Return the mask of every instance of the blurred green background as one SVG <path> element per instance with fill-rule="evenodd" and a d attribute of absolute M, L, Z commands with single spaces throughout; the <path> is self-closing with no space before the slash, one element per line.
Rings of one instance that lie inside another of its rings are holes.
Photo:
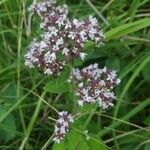
<path fill-rule="evenodd" d="M 93 52 L 91 56 L 82 66 L 96 62 L 103 66 L 105 65 L 110 68 L 117 70 L 122 81 L 121 85 L 116 90 L 117 96 L 117 100 L 114 107 L 107 112 L 99 115 L 95 118 L 93 115 L 89 124 L 89 131 L 95 135 L 105 143 L 110 148 L 114 150 L 150 150 L 150 65 L 150 0 L 64 0 L 59 0 L 61 4 L 67 3 L 71 13 L 71 17 L 83 18 L 89 15 L 93 15 L 97 18 L 102 29 L 105 34 L 106 40 L 105 44 L 99 48 L 89 48 Z M 53 133 L 53 122 L 47 119 L 48 116 L 56 117 L 54 113 L 45 103 L 39 104 L 39 99 L 43 98 L 43 99 L 57 108 L 70 110 L 69 102 L 66 99 L 66 95 L 53 95 L 50 93 L 45 93 L 43 88 L 49 79 L 51 78 L 44 75 L 39 71 L 35 69 L 30 69 L 24 65 L 24 55 L 26 52 L 27 47 L 34 37 L 38 37 L 41 32 L 39 28 L 39 19 L 35 17 L 30 18 L 27 9 L 32 2 L 32 0 L 0 0 L 0 149 L 6 150 L 7 149 L 14 150 L 19 149 L 36 150 L 41 149 L 46 142 Z M 103 148 L 89 148 L 88 143 L 84 142 L 84 145 L 77 150 L 103 150 Z M 47 149 L 64 150 L 62 146 L 54 146 L 52 141 Z M 67 150 L 73 150 L 70 146 Z M 53 100 L 58 98 L 57 103 Z"/>

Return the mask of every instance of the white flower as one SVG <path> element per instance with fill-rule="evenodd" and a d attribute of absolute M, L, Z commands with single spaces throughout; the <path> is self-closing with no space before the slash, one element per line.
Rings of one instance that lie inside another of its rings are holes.
<path fill-rule="evenodd" d="M 89 16 L 89 20 L 93 26 L 96 26 L 98 22 L 96 18 L 92 16 Z"/>
<path fill-rule="evenodd" d="M 79 88 L 83 87 L 83 82 L 79 83 L 79 87 L 78 85 Z"/>
<path fill-rule="evenodd" d="M 47 68 L 46 70 L 45 68 L 44 74 L 51 75 L 54 73 L 50 70 L 52 69 Z"/>
<path fill-rule="evenodd" d="M 76 27 L 77 28 L 83 25 L 85 23 L 82 21 L 80 21 L 76 19 L 75 20 L 74 18 L 73 23 Z"/>
<path fill-rule="evenodd" d="M 117 85 L 122 81 L 120 79 L 117 79 L 116 83 Z"/>
<path fill-rule="evenodd" d="M 30 60 L 26 59 L 25 61 L 25 65 L 29 67 L 30 68 L 34 68 L 33 62 Z"/>
<path fill-rule="evenodd" d="M 101 80 L 100 83 L 101 86 L 105 86 L 106 84 L 104 80 Z"/>
<path fill-rule="evenodd" d="M 69 114 L 68 116 L 69 122 L 73 123 L 74 121 L 74 120 L 73 116 Z"/>
<path fill-rule="evenodd" d="M 37 4 L 37 6 L 38 10 L 42 12 L 46 12 L 47 10 L 47 8 L 44 3 L 41 3 Z"/>
<path fill-rule="evenodd" d="M 78 103 L 82 108 L 83 104 L 83 100 L 78 100 Z"/>
<path fill-rule="evenodd" d="M 82 89 L 82 91 L 81 91 L 84 95 L 88 95 L 88 89 L 84 89 L 86 88 Z"/>
<path fill-rule="evenodd" d="M 92 27 L 89 31 L 89 36 L 93 41 L 95 39 L 95 35 L 97 32 L 97 30 L 93 28 Z"/>
<path fill-rule="evenodd" d="M 67 56 L 69 52 L 69 49 L 65 47 L 62 51 L 62 54 L 65 54 Z"/>
<path fill-rule="evenodd" d="M 51 63 L 56 60 L 56 54 L 54 52 L 52 53 L 51 54 L 49 50 L 44 56 L 44 59 L 46 63 Z"/>
<path fill-rule="evenodd" d="M 54 133 L 55 133 L 55 137 L 53 139 L 56 143 L 60 143 L 63 139 L 65 136 L 65 135 L 69 130 L 69 123 L 73 123 L 74 121 L 73 116 L 72 118 L 72 114 L 71 116 L 67 111 L 63 111 L 58 113 L 59 117 L 60 118 L 56 121 Z"/>
<path fill-rule="evenodd" d="M 68 37 L 72 39 L 73 41 L 75 39 L 76 35 L 76 33 L 71 31 L 70 30 Z"/>
<path fill-rule="evenodd" d="M 80 70 L 78 69 L 73 69 L 73 74 L 78 80 L 82 79 L 82 77 L 80 73 Z"/>
<path fill-rule="evenodd" d="M 85 132 L 84 130 L 85 137 L 86 135 L 86 140 L 89 140 L 90 138 L 90 136 L 88 134 L 89 131 L 87 129 Z"/>
<path fill-rule="evenodd" d="M 40 28 L 42 28 L 43 29 L 46 24 L 42 22 L 41 24 L 40 22 Z"/>
<path fill-rule="evenodd" d="M 65 126 L 61 126 L 60 131 L 62 134 L 66 134 L 66 131 Z"/>
<path fill-rule="evenodd" d="M 67 17 L 65 13 L 64 15 L 60 16 L 56 22 L 58 25 L 60 27 L 64 25 L 64 21 L 65 22 Z"/>
<path fill-rule="evenodd" d="M 84 60 L 87 54 L 85 53 L 80 53 L 80 57 L 83 61 Z"/>
<path fill-rule="evenodd" d="M 48 46 L 45 41 L 41 41 L 40 45 L 40 49 L 44 49 Z"/>
<path fill-rule="evenodd" d="M 56 44 L 55 46 L 54 44 L 52 50 L 55 51 L 59 51 L 59 45 Z"/>
<path fill-rule="evenodd" d="M 30 12 L 34 11 L 35 7 L 35 4 L 34 4 L 30 5 L 30 7 L 28 9 L 29 13 Z"/>
<path fill-rule="evenodd" d="M 48 28 L 50 36 L 51 37 L 53 35 L 57 36 L 58 31 L 59 32 L 57 28 L 53 26 L 49 26 Z"/>
<path fill-rule="evenodd" d="M 71 28 L 71 23 L 67 18 L 66 20 L 65 29 Z"/>
<path fill-rule="evenodd" d="M 80 38 L 83 39 L 81 40 L 85 42 L 86 41 L 88 37 L 87 36 L 86 30 L 82 30 L 79 34 L 80 34 Z"/>
<path fill-rule="evenodd" d="M 68 112 L 66 111 L 62 111 L 57 114 L 61 117 L 63 117 L 63 115 L 67 115 Z"/>
<path fill-rule="evenodd" d="M 107 69 L 105 66 L 102 70 L 103 73 L 106 73 Z"/>
<path fill-rule="evenodd" d="M 61 38 L 57 40 L 56 45 L 59 46 L 64 44 L 64 41 L 62 37 Z"/>

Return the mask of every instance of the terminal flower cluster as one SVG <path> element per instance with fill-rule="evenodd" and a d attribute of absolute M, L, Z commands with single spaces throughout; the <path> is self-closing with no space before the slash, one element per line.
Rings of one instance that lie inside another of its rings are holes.
<path fill-rule="evenodd" d="M 63 112 L 59 112 L 59 118 L 56 122 L 55 127 L 55 132 L 54 130 L 55 134 L 55 137 L 53 139 L 56 143 L 60 143 L 64 138 L 66 134 L 69 130 L 69 124 L 74 122 L 74 120 L 72 116 L 66 111 L 61 111 Z"/>
<path fill-rule="evenodd" d="M 114 87 L 118 85 L 120 83 L 120 79 L 117 78 L 117 76 L 116 71 L 108 69 L 105 66 L 103 69 L 99 69 L 98 64 L 92 64 L 94 65 L 89 65 L 89 66 L 81 70 L 77 69 L 73 69 L 72 75 L 71 78 L 75 82 L 77 87 L 76 90 L 76 94 L 79 100 L 78 99 L 78 103 L 81 107 L 85 103 L 98 103 L 100 107 L 101 107 L 104 109 L 108 108 L 109 106 L 113 106 L 113 100 L 116 98 L 113 92 Z"/>
<path fill-rule="evenodd" d="M 98 46 L 102 44 L 104 40 L 104 36 L 96 18 L 92 16 L 90 16 L 84 19 L 69 19 L 69 10 L 67 5 L 58 6 L 55 0 L 44 0 L 40 2 L 30 5 L 29 11 L 34 13 L 38 15 L 41 20 L 40 27 L 43 32 L 39 38 L 33 40 L 28 47 L 28 51 L 25 55 L 25 64 L 31 68 L 39 67 L 46 75 L 59 75 L 64 66 L 69 64 L 73 61 L 78 58 L 84 61 L 87 55 L 84 51 L 84 45 L 89 41 L 95 42 Z M 98 103 L 98 105 L 104 109 L 113 106 L 113 102 L 116 97 L 115 96 L 113 91 L 116 86 L 121 82 L 117 77 L 116 71 L 112 70 L 106 68 L 100 69 L 97 64 L 93 64 L 80 70 L 81 69 L 76 68 L 71 71 L 70 80 L 69 78 L 68 82 L 72 82 L 75 87 L 76 95 L 78 99 L 78 103 L 81 107 L 86 103 Z M 74 122 L 74 118 L 67 111 L 63 111 L 58 113 L 59 117 L 56 121 L 55 125 L 54 136 L 53 140 L 57 143 L 60 143 L 65 137 L 65 136 L 69 130 L 69 125 Z"/>
<path fill-rule="evenodd" d="M 87 54 L 84 51 L 84 44 L 90 40 L 96 42 L 98 46 L 99 45 L 103 43 L 103 39 L 104 39 L 103 33 L 100 27 L 99 27 L 97 19 L 91 16 L 87 17 L 87 18 L 82 20 L 76 19 L 71 19 L 67 16 L 69 11 L 67 5 L 59 6 L 57 6 L 55 1 L 53 0 L 45 0 L 45 1 L 34 4 L 29 8 L 29 10 L 37 14 L 38 14 L 41 19 L 41 22 L 40 27 L 42 28 L 43 32 L 43 33 L 38 40 L 33 40 L 29 46 L 28 49 L 27 53 L 25 55 L 25 64 L 31 68 L 38 67 L 44 71 L 44 74 L 50 75 L 54 74 L 59 75 L 60 71 L 61 71 L 65 64 L 77 58 L 84 60 Z"/>

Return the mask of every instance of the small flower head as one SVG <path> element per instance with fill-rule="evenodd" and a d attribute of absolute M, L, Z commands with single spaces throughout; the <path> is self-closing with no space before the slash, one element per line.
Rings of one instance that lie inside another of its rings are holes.
<path fill-rule="evenodd" d="M 60 143 L 64 138 L 66 134 L 69 130 L 69 124 L 74 122 L 74 120 L 72 116 L 66 111 L 61 111 L 63 112 L 59 112 L 59 117 L 57 121 L 56 120 L 55 128 L 55 132 L 54 130 L 55 134 L 55 137 L 53 139 L 56 143 Z"/>
<path fill-rule="evenodd" d="M 25 64 L 31 68 L 36 67 L 38 67 L 43 70 L 44 74 L 50 75 L 54 74 L 59 75 L 64 65 L 77 58 L 79 58 L 84 61 L 87 55 L 84 51 L 84 44 L 90 40 L 91 40 L 99 44 L 103 43 L 103 41 L 104 37 L 100 27 L 99 28 L 98 22 L 95 17 L 90 16 L 87 18 L 83 20 L 75 19 L 71 20 L 68 16 L 68 11 L 69 13 L 68 7 L 65 5 L 61 6 L 57 6 L 55 1 L 53 0 L 43 0 L 45 1 L 41 2 L 31 5 L 30 10 L 31 11 L 36 13 L 41 18 L 41 22 L 40 26 L 43 30 L 45 32 L 41 35 L 40 40 L 34 41 L 29 46 L 27 54 L 25 56 Z"/>
<path fill-rule="evenodd" d="M 39 42 L 35 41 L 31 43 L 28 49 L 28 51 L 26 55 L 25 56 L 25 65 L 29 66 L 31 68 L 38 67 L 40 68 L 45 72 L 43 73 L 49 75 L 54 74 L 59 74 L 59 73 L 63 66 L 63 62 L 59 61 L 57 57 L 57 53 L 49 50 L 49 44 L 45 41 L 41 41 Z"/>
<path fill-rule="evenodd" d="M 105 66 L 103 69 L 99 69 L 98 66 L 98 64 L 93 64 L 95 65 L 91 65 L 81 70 L 77 69 L 74 69 L 72 73 L 71 79 L 73 79 L 77 85 L 76 94 L 78 98 L 78 103 L 81 107 L 85 103 L 97 103 L 104 109 L 110 107 L 108 106 L 113 106 L 113 101 L 115 98 L 115 96 L 112 90 L 113 90 L 115 86 L 116 86 L 120 83 L 120 79 L 117 78 L 117 76 L 116 71 L 108 69 Z"/>

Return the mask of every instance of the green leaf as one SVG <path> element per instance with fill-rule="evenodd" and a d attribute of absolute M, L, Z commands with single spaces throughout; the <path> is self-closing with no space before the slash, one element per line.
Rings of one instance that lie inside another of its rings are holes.
<path fill-rule="evenodd" d="M 143 28 L 145 28 L 149 26 L 150 26 L 150 19 L 148 18 L 144 18 L 146 19 L 137 20 L 139 21 L 133 21 L 135 22 L 125 24 L 110 30 L 111 31 L 106 32 L 106 33 L 105 35 L 107 40 L 114 39 L 118 38 L 124 35 L 134 32 Z"/>
<path fill-rule="evenodd" d="M 79 58 L 78 58 L 74 60 L 74 65 L 75 67 L 82 66 L 83 65 L 83 61 Z"/>
<path fill-rule="evenodd" d="M 16 133 L 16 126 L 15 119 L 13 115 L 14 114 L 10 114 L 0 125 L 0 139 L 3 140 L 7 141 L 15 137 Z M 1 117 L 8 111 L 4 108 L 6 107 L 0 106 L 0 117 Z"/>
<path fill-rule="evenodd" d="M 150 116 L 149 116 L 145 118 L 144 123 L 144 124 L 149 126 L 150 124 Z"/>
<path fill-rule="evenodd" d="M 57 93 L 55 94 L 59 93 L 63 93 L 68 91 L 69 89 L 69 83 L 65 80 L 67 80 L 70 74 L 70 68 L 69 66 L 65 66 L 60 75 L 58 79 L 56 80 L 51 81 L 48 83 L 47 84 L 44 88 L 45 90 L 50 92 L 53 93 Z"/>
<path fill-rule="evenodd" d="M 4 86 L 4 89 L 1 94 L 3 96 L 5 104 L 6 103 L 15 103 L 17 98 L 16 92 L 17 94 L 17 88 L 15 84 L 8 84 Z"/>
<path fill-rule="evenodd" d="M 88 104 L 83 105 L 83 107 L 80 107 L 80 113 L 86 113 L 90 112 L 97 107 L 97 104 L 90 104 L 86 103 Z"/>
<path fill-rule="evenodd" d="M 136 143 L 131 143 L 126 145 L 125 145 L 121 147 L 121 150 L 134 150 L 137 145 Z"/>
<path fill-rule="evenodd" d="M 84 52 L 87 54 L 85 59 L 87 60 L 88 59 L 92 56 L 95 48 L 93 47 L 95 47 L 95 43 L 91 41 L 89 41 L 85 44 L 84 45 Z"/>
<path fill-rule="evenodd" d="M 150 143 L 146 143 L 144 147 L 144 150 L 150 150 Z"/>
<path fill-rule="evenodd" d="M 142 101 L 141 102 L 139 105 L 133 108 L 131 108 L 133 109 L 121 118 L 119 119 L 125 121 L 126 121 L 131 118 L 136 114 L 142 110 L 147 106 L 150 105 L 150 98 L 146 99 Z M 118 127 L 121 123 L 122 122 L 116 122 L 112 123 L 112 124 L 108 126 L 108 128 L 101 131 L 100 136 L 102 136 L 108 133 L 109 133 L 110 129 L 114 129 Z"/>
<path fill-rule="evenodd" d="M 52 150 L 66 150 L 66 146 L 64 142 L 60 142 L 62 143 L 57 144 L 59 143 L 55 143 L 53 146 Z"/>
<path fill-rule="evenodd" d="M 95 138 L 96 139 L 91 138 L 88 140 L 88 144 L 90 148 L 90 150 L 107 150 L 107 149 L 104 143 L 103 144 L 100 140 Z"/>
<path fill-rule="evenodd" d="M 85 141 L 82 137 L 80 141 L 79 148 L 81 150 L 91 150 L 88 145 L 86 141 Z"/>
<path fill-rule="evenodd" d="M 62 70 L 58 80 L 59 83 L 65 82 L 68 78 L 70 75 L 70 66 L 65 66 L 63 70 Z"/>
<path fill-rule="evenodd" d="M 60 83 L 56 80 L 52 81 L 50 81 L 44 88 L 45 90 L 50 92 L 53 93 L 57 93 L 55 94 L 59 93 L 63 93 L 68 91 L 69 89 L 69 83 L 66 82 Z"/>
<path fill-rule="evenodd" d="M 120 62 L 118 58 L 119 57 L 109 57 L 106 62 L 106 66 L 111 69 L 113 69 L 117 71 L 120 70 Z"/>
<path fill-rule="evenodd" d="M 67 139 L 66 137 L 65 140 L 59 144 L 56 144 L 56 142 L 53 146 L 53 149 L 51 150 L 90 150 L 88 145 L 86 141 L 82 138 L 82 135 L 78 132 L 74 130 L 70 131 L 67 135 Z"/>
<path fill-rule="evenodd" d="M 140 6 L 140 1 L 142 0 L 133 0 L 131 4 L 129 9 L 128 14 L 131 18 L 133 21 L 133 18 L 137 11 L 139 6 Z"/>
<path fill-rule="evenodd" d="M 7 1 L 9 0 L 3 0 L 0 2 L 0 6 L 1 5 Z"/>
<path fill-rule="evenodd" d="M 144 140 L 149 138 L 150 134 L 149 132 L 142 130 L 136 130 L 138 131 L 133 134 L 130 134 L 130 133 L 125 136 L 120 138 L 119 140 L 118 138 L 118 142 L 121 144 L 119 145 L 127 145 L 131 143 L 139 143 L 140 141 L 140 143 L 144 141 Z"/>
<path fill-rule="evenodd" d="M 75 150 L 77 148 L 81 134 L 80 136 L 80 133 L 74 130 L 72 130 L 72 132 L 71 130 L 67 136 L 68 138 L 68 142 L 67 147 L 69 147 L 69 149 L 67 150 Z"/>
<path fill-rule="evenodd" d="M 150 82 L 150 62 L 143 68 L 142 73 L 145 80 Z"/>
<path fill-rule="evenodd" d="M 84 61 L 82 60 L 80 59 L 82 58 L 75 59 L 74 62 L 74 66 L 77 67 L 83 65 L 83 64 L 86 60 L 90 59 L 94 52 L 94 45 L 96 44 L 91 41 L 89 41 L 85 44 L 84 45 L 84 53 L 86 53 L 87 54 Z"/>

